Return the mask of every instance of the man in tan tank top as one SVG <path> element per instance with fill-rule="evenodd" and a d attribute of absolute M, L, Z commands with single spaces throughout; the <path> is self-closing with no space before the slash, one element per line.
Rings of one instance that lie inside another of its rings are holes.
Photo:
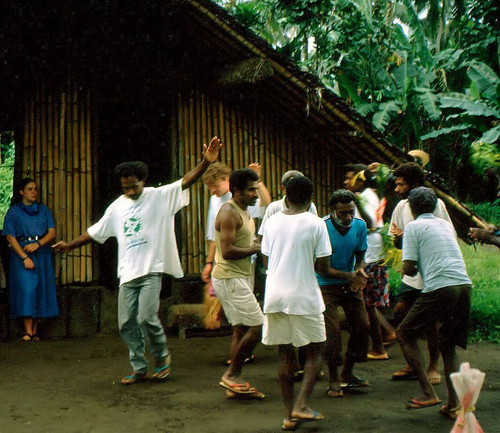
<path fill-rule="evenodd" d="M 222 206 L 215 220 L 216 265 L 213 270 L 212 277 L 213 288 L 223 308 L 228 321 L 233 327 L 233 333 L 230 347 L 231 363 L 221 379 L 220 385 L 232 393 L 254 395 L 258 392 L 241 376 L 244 360 L 251 355 L 254 348 L 260 340 L 263 320 L 263 314 L 253 293 L 251 256 L 260 252 L 260 245 L 254 243 L 255 228 L 253 220 L 246 208 L 255 204 L 258 198 L 259 180 L 257 174 L 249 168 L 233 171 L 229 179 L 232 198 Z"/>

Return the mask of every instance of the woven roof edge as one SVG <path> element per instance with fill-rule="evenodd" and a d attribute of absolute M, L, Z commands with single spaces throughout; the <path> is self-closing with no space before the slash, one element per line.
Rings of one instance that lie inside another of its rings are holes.
<path fill-rule="evenodd" d="M 256 55 L 264 57 L 273 63 L 275 70 L 305 92 L 321 89 L 323 102 L 322 106 L 357 132 L 374 146 L 380 154 L 384 156 L 394 164 L 399 164 L 411 161 L 403 150 L 388 141 L 379 130 L 344 101 L 325 86 L 317 76 L 302 70 L 289 59 L 277 51 L 266 41 L 241 24 L 223 8 L 210 0 L 176 0 L 187 3 L 220 26 L 224 27 L 227 32 Z M 452 197 L 448 189 L 438 177 L 429 172 L 429 183 L 436 191 L 443 201 L 454 208 L 465 219 L 472 225 L 485 228 L 487 227 L 484 221 L 465 206 Z"/>

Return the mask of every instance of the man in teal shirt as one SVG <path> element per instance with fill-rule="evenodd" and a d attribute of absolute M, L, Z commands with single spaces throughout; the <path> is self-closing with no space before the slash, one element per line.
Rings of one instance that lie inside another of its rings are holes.
<path fill-rule="evenodd" d="M 328 275 L 318 275 L 318 282 L 322 292 L 326 309 L 324 313 L 327 337 L 324 356 L 329 370 L 329 386 L 327 392 L 328 397 L 343 397 L 343 388 L 364 387 L 368 386 L 368 382 L 354 375 L 353 370 L 355 362 L 365 361 L 369 343 L 369 323 L 362 292 L 367 280 L 367 276 L 364 271 L 364 256 L 367 246 L 367 228 L 364 221 L 354 217 L 355 207 L 355 197 L 353 193 L 344 189 L 334 191 L 329 200 L 330 214 L 323 218 L 326 224 L 332 248 Z M 344 362 L 341 353 L 340 322 L 338 315 L 338 306 L 343 307 L 349 326 L 350 336 Z M 342 374 L 338 375 L 338 367 L 343 364 Z"/>

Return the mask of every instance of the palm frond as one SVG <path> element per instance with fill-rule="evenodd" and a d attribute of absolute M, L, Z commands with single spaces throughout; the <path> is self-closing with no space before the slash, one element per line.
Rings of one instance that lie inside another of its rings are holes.
<path fill-rule="evenodd" d="M 379 105 L 379 110 L 374 114 L 372 122 L 375 127 L 380 130 L 383 131 L 390 121 L 393 114 L 397 113 L 400 109 L 399 104 L 394 101 L 390 101 L 388 102 L 384 102 Z"/>

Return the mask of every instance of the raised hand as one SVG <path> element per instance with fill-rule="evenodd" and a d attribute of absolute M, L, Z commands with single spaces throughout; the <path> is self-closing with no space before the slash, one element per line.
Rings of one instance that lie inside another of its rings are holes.
<path fill-rule="evenodd" d="M 205 143 L 203 146 L 203 157 L 207 162 L 212 163 L 216 160 L 223 145 L 221 141 L 218 137 L 213 137 L 208 146 Z"/>
<path fill-rule="evenodd" d="M 262 168 L 260 164 L 256 162 L 254 162 L 248 166 L 248 168 L 254 171 L 259 177 L 260 179 L 261 175 Z"/>

